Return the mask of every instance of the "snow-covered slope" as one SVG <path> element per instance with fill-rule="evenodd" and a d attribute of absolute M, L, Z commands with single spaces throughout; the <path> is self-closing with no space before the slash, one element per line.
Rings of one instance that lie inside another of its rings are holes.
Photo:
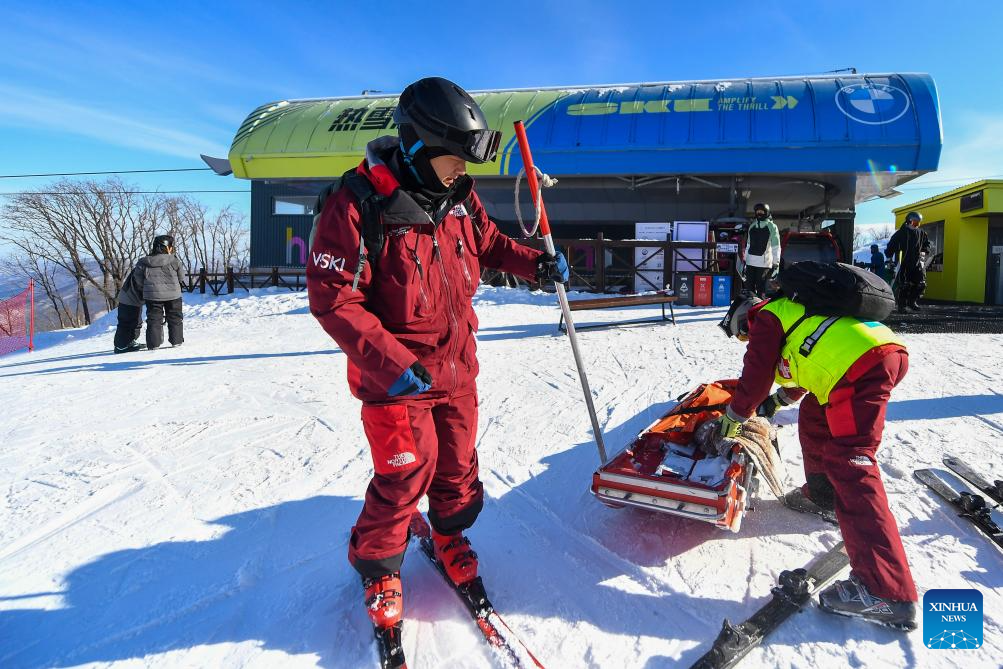
<path fill-rule="evenodd" d="M 372 468 L 355 401 L 346 390 L 344 357 L 308 313 L 305 295 L 270 291 L 186 303 L 186 344 L 180 348 L 111 356 L 113 313 L 85 330 L 40 335 L 40 350 L 0 358 L 0 485 L 0 667 L 374 667 L 376 660 L 357 576 L 346 562 L 346 542 Z M 485 583 L 508 622 L 548 667 L 669 667 L 690 665 L 716 636 L 723 618 L 742 619 L 766 600 L 778 571 L 800 565 L 838 539 L 835 529 L 764 498 L 737 535 L 675 517 L 600 505 L 587 490 L 597 459 L 567 339 L 555 335 L 558 314 L 553 296 L 485 287 L 476 297 L 480 321 L 480 463 L 488 499 L 479 522 L 469 534 L 480 556 Z M 970 651 L 926 650 L 921 630 L 908 636 L 810 610 L 790 622 L 744 662 L 748 667 L 991 667 L 1003 659 L 1003 555 L 911 479 L 914 467 L 938 466 L 946 450 L 1003 474 L 1003 336 L 908 335 L 912 370 L 893 396 L 880 457 L 889 495 L 920 588 L 978 588 L 985 596 L 985 647 Z M 584 332 L 580 338 L 608 448 L 619 448 L 697 383 L 736 375 L 744 345 L 725 339 L 715 327 L 723 309 L 678 308 L 678 323 Z M 414 549 L 404 565 L 406 622 L 404 643 L 411 668 L 492 666 L 492 657 L 455 598 Z M 802 482 L 794 407 L 778 415 L 791 484 Z M 610 321 L 623 315 L 608 311 L 581 315 Z"/>

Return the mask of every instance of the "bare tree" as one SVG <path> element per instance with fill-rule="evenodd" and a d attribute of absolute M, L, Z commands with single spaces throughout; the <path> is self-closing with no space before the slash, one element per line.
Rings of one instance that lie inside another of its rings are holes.
<path fill-rule="evenodd" d="M 10 265 L 16 273 L 35 278 L 51 303 L 61 327 L 90 323 L 94 314 L 91 301 L 98 300 L 101 313 L 116 308 L 119 289 L 138 259 L 149 253 L 150 244 L 157 234 L 170 233 L 175 236 L 179 258 L 192 274 L 203 268 L 214 273 L 229 267 L 244 269 L 248 258 L 248 236 L 244 216 L 228 207 L 213 213 L 201 203 L 190 198 L 140 194 L 135 187 L 115 177 L 101 182 L 61 180 L 46 188 L 13 196 L 0 214 L 0 239 L 12 245 L 19 252 Z M 61 280 L 72 279 L 76 295 L 72 308 Z"/>
<path fill-rule="evenodd" d="M 39 290 L 39 297 L 48 301 L 52 311 L 45 309 L 39 310 L 39 318 L 37 325 L 40 330 L 45 330 L 68 327 L 79 327 L 82 323 L 78 300 L 68 304 L 58 279 L 65 276 L 60 267 L 39 256 L 22 255 L 9 258 L 0 263 L 0 272 L 6 275 L 20 277 L 25 280 L 34 279 Z"/>
<path fill-rule="evenodd" d="M 214 213 L 209 211 L 205 205 L 188 197 L 170 198 L 165 207 L 167 219 L 174 237 L 179 258 L 190 274 L 197 274 L 202 268 L 211 273 L 224 271 L 228 266 L 240 271 L 246 268 L 249 254 L 246 218 L 228 206 Z"/>
<path fill-rule="evenodd" d="M 92 314 L 88 291 L 97 293 L 103 311 L 115 309 L 119 287 L 143 251 L 142 247 L 161 216 L 159 199 L 141 196 L 119 179 L 113 178 L 102 182 L 61 180 L 44 190 L 19 194 L 10 200 L 2 213 L 6 224 L 1 238 L 20 250 L 23 265 L 40 272 L 61 269 L 75 281 L 77 296 L 85 323 L 91 323 Z"/>

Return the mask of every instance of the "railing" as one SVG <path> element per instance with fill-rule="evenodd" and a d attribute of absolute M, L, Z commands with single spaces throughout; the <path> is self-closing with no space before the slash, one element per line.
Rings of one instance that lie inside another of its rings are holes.
<path fill-rule="evenodd" d="M 565 254 L 571 270 L 570 289 L 598 293 L 629 293 L 652 290 L 661 290 L 671 283 L 673 268 L 679 266 L 690 267 L 683 271 L 715 273 L 731 271 L 734 262 L 718 257 L 717 245 L 713 243 L 631 240 L 608 240 L 601 233 L 594 239 L 554 239 L 555 246 Z M 482 281 L 488 283 L 503 282 L 519 285 L 520 281 L 495 271 L 486 270 L 482 275 Z M 542 240 L 521 238 L 520 243 L 543 250 Z M 638 261 L 635 250 L 641 248 L 653 249 Z"/>
<path fill-rule="evenodd" d="M 214 295 L 231 294 L 238 287 L 248 291 L 253 288 L 270 287 L 284 287 L 294 291 L 306 290 L 305 268 L 281 268 L 273 267 L 269 270 L 256 269 L 237 271 L 229 267 L 223 272 L 208 272 L 203 268 L 197 273 L 189 273 L 187 285 L 182 287 L 189 293 L 197 291 L 203 294 L 208 290 Z"/>
<path fill-rule="evenodd" d="M 734 262 L 719 257 L 715 243 L 632 240 L 608 240 L 601 233 L 594 239 L 554 239 L 555 246 L 565 254 L 571 270 L 570 289 L 598 293 L 628 293 L 663 289 L 672 282 L 672 269 L 681 265 L 692 268 L 686 271 L 714 272 L 731 271 Z M 297 292 L 305 289 L 305 268 L 268 268 L 239 271 L 228 268 L 223 272 L 208 272 L 204 269 L 188 276 L 187 292 L 210 292 L 214 295 L 233 293 L 236 288 L 284 287 Z M 539 287 L 519 278 L 486 268 L 481 275 L 481 282 L 496 285 Z M 531 238 L 518 240 L 522 244 L 542 250 L 543 240 Z M 636 249 L 653 249 L 638 261 Z"/>

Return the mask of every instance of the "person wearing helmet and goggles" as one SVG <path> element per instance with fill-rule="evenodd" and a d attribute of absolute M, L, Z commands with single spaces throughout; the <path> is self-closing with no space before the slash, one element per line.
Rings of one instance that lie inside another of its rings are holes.
<path fill-rule="evenodd" d="M 349 541 L 349 560 L 362 577 L 367 612 L 378 630 L 398 626 L 403 608 L 400 569 L 409 537 L 409 520 L 422 496 L 429 497 L 429 517 L 436 554 L 455 584 L 471 582 L 477 575 L 478 559 L 463 532 L 472 526 L 482 507 L 483 493 L 475 447 L 478 403 L 475 380 L 478 372 L 475 337 L 478 322 L 471 303 L 483 267 L 496 268 L 534 282 L 568 281 L 567 261 L 522 245 L 502 234 L 490 219 L 466 171 L 466 164 L 495 161 L 502 134 L 490 128 L 478 103 L 457 84 L 436 76 L 414 82 L 402 92 L 394 116 L 398 136 L 383 136 L 369 143 L 364 159 L 352 175 L 364 177 L 379 206 L 380 246 L 367 245 L 358 194 L 346 185 L 326 199 L 316 223 L 307 270 L 307 284 L 311 312 L 347 356 L 349 389 L 362 401 L 362 420 L 375 470 Z M 345 261 L 358 256 L 358 267 Z"/>
<path fill-rule="evenodd" d="M 753 209 L 754 219 L 746 232 L 742 273 L 745 290 L 761 298 L 765 297 L 770 280 L 776 277 L 780 265 L 781 247 L 778 229 L 772 218 L 770 207 L 765 203 L 756 203 Z"/>
<path fill-rule="evenodd" d="M 926 232 L 919 227 L 922 221 L 922 214 L 912 211 L 907 214 L 904 224 L 891 236 L 884 252 L 888 258 L 896 258 L 901 254 L 896 285 L 896 293 L 898 312 L 905 313 L 907 307 L 918 312 L 921 308 L 918 301 L 926 290 L 926 261 L 931 249 L 931 244 Z"/>

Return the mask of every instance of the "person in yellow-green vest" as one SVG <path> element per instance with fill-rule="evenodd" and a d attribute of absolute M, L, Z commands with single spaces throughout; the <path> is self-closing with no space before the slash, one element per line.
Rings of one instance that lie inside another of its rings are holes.
<path fill-rule="evenodd" d="M 801 400 L 798 425 L 807 482 L 801 492 L 821 510 L 835 511 L 852 569 L 849 579 L 837 582 L 820 593 L 820 606 L 825 610 L 906 630 L 915 629 L 917 592 L 894 517 L 890 510 L 875 455 L 880 444 L 890 392 L 908 372 L 908 351 L 891 330 L 884 325 L 848 317 L 807 316 L 803 306 L 781 295 L 765 301 L 750 296 L 737 299 L 721 325 L 730 335 L 748 343 L 738 387 L 716 431 L 721 448 L 741 430 L 742 422 L 757 414 L 771 419 L 779 408 Z M 771 394 L 774 381 L 781 387 Z"/>

